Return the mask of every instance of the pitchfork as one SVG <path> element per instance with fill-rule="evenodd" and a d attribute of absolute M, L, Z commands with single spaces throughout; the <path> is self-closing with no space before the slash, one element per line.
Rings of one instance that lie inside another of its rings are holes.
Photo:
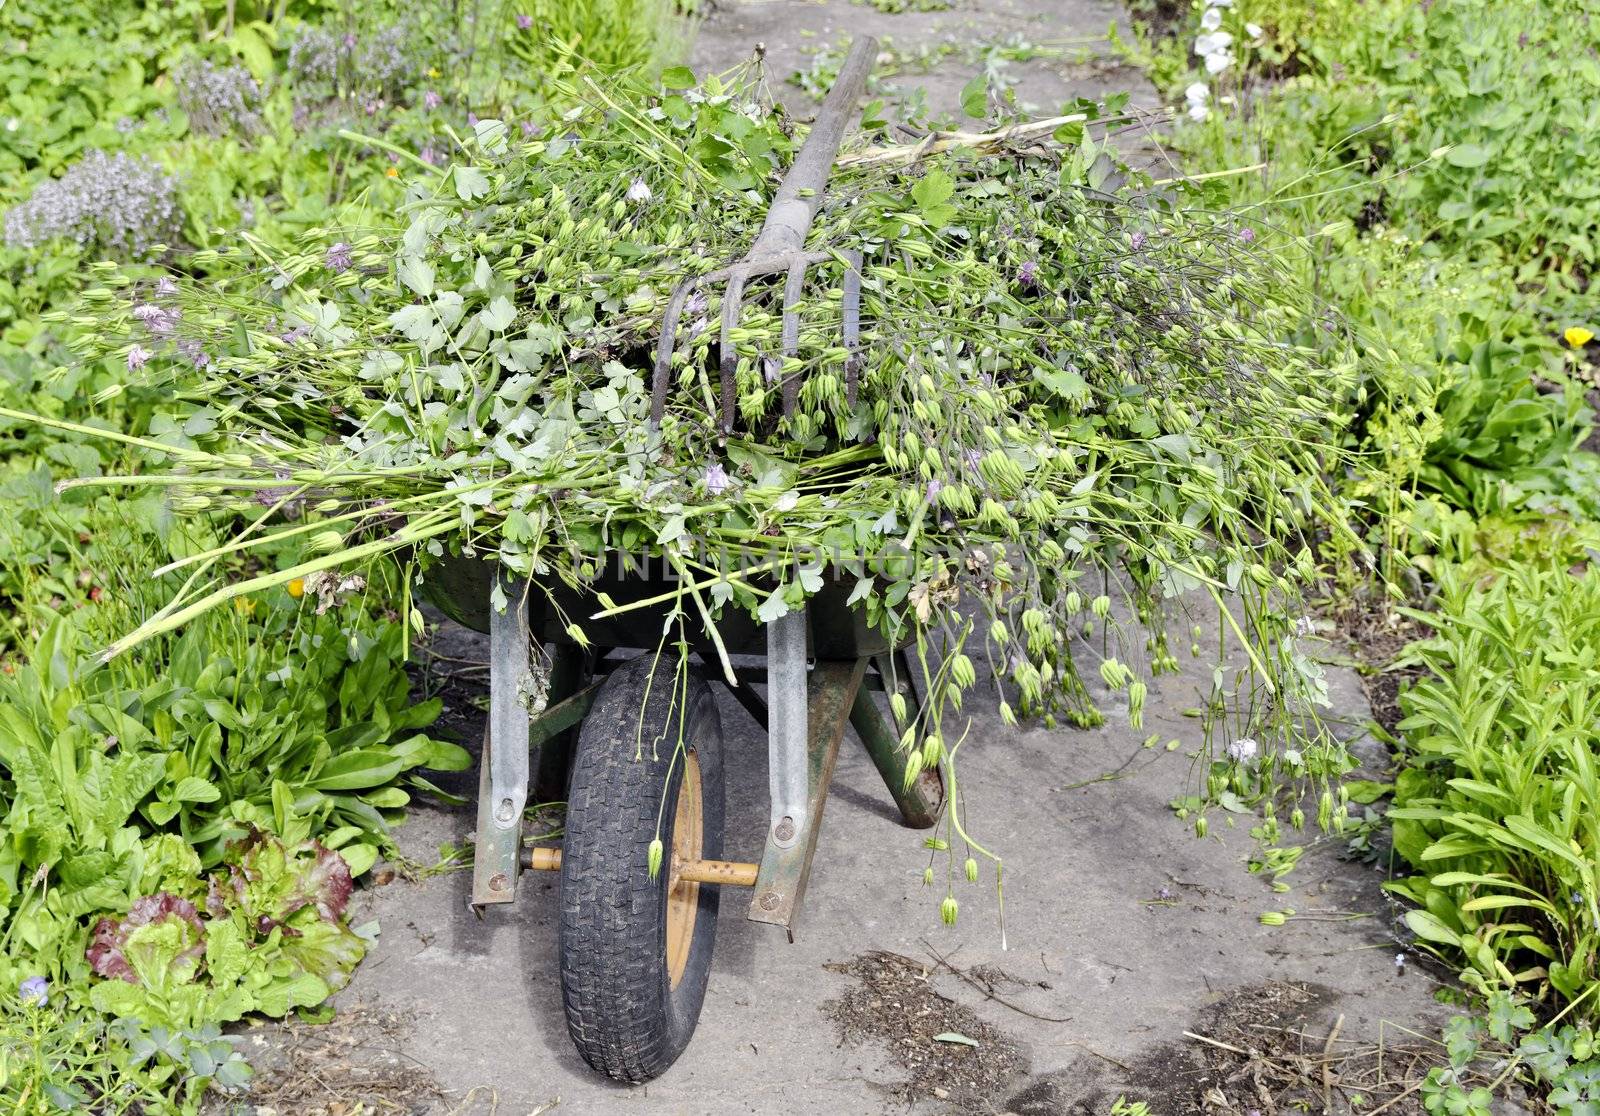
<path fill-rule="evenodd" d="M 785 359 L 797 356 L 799 333 L 798 304 L 809 265 L 829 258 L 830 253 L 805 251 L 804 244 L 822 200 L 830 171 L 878 52 L 877 40 L 869 36 L 856 37 L 800 152 L 778 188 L 761 229 L 746 255 L 732 265 L 679 283 L 669 299 L 658 344 L 652 383 L 651 427 L 656 429 L 663 418 L 678 325 L 688 297 L 700 286 L 726 280 L 720 327 L 720 433 L 724 439 L 733 430 L 736 353 L 731 333 L 739 321 L 745 284 L 751 278 L 787 270 L 781 321 L 782 354 Z M 842 337 L 847 354 L 846 372 L 847 400 L 853 405 L 857 390 L 861 252 L 850 249 L 842 254 L 847 266 L 843 280 Z M 781 382 L 783 416 L 791 416 L 799 396 L 798 374 L 785 376 Z"/>

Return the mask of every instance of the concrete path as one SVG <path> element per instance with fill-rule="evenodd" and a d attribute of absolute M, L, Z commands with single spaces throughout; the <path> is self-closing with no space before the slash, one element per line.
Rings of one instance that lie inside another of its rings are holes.
<path fill-rule="evenodd" d="M 1007 728 L 978 701 L 962 767 L 968 827 L 1005 858 L 1006 950 L 1002 946 L 992 874 L 959 889 L 962 916 L 954 929 L 939 924 L 937 890 L 924 888 L 922 835 L 904 828 L 854 735 L 845 740 L 797 943 L 743 918 L 742 891 L 724 905 L 710 990 L 695 1042 L 668 1075 L 646 1087 L 624 1088 L 596 1078 L 579 1059 L 565 1036 L 557 972 L 555 879 L 526 875 L 522 902 L 477 916 L 468 909 L 469 874 L 460 871 L 361 891 L 354 920 L 379 919 L 383 937 L 338 1003 L 354 1022 L 337 1055 L 369 1075 L 412 1073 L 413 1112 L 530 1113 L 559 1099 L 559 1113 L 828 1113 L 924 1112 L 1105 1113 L 1119 1094 L 1151 1101 L 1157 1114 L 1228 1111 L 1202 1099 L 1226 1076 L 1212 1048 L 1183 1034 L 1232 1035 L 1249 1026 L 1309 1031 L 1318 1048 L 1340 1018 L 1339 1043 L 1403 1042 L 1393 1025 L 1436 1036 L 1443 1017 L 1431 997 L 1441 978 L 1413 957 L 1396 966 L 1395 913 L 1373 868 L 1339 858 L 1342 839 L 1315 840 L 1280 895 L 1248 870 L 1251 815 L 1216 816 L 1204 841 L 1174 817 L 1168 802 L 1192 789 L 1197 722 L 1185 716 L 1210 668 L 1200 666 L 1154 687 L 1144 733 L 1117 724 L 1094 731 Z M 765 739 L 737 704 L 722 694 L 729 792 L 728 856 L 758 860 L 766 808 Z M 405 853 L 423 864 L 437 861 L 439 845 L 471 836 L 470 810 L 419 809 L 399 834 Z M 1358 732 L 1365 699 L 1352 672 L 1334 666 L 1329 677 L 1345 731 Z M 982 1047 L 932 1042 L 918 1020 L 931 1011 L 957 1033 L 982 1035 Z M 445 635 L 450 656 L 483 655 L 477 637 L 457 629 Z M 457 699 L 453 723 L 472 741 L 482 716 Z M 1292 907 L 1300 917 L 1278 928 L 1261 925 L 1259 914 Z M 1148 732 L 1185 742 L 1177 751 L 1142 746 Z M 262 1048 L 283 1047 L 282 1033 L 267 1030 Z M 361 1073 L 341 1070 L 343 1087 L 360 1085 Z"/>

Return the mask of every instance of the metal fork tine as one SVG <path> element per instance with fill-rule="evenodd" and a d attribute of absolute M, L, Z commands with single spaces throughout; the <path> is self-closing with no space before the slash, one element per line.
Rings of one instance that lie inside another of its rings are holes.
<path fill-rule="evenodd" d="M 658 343 L 652 381 L 650 424 L 652 429 L 658 428 L 662 420 L 669 383 L 671 360 L 674 352 L 676 330 L 688 297 L 700 280 L 696 278 L 690 278 L 680 283 L 670 296 L 664 316 L 662 330 Z"/>
<path fill-rule="evenodd" d="M 798 303 L 803 287 L 805 274 L 810 258 L 804 254 L 796 256 L 790 265 L 785 286 L 781 334 L 782 342 L 782 355 L 786 360 L 797 356 L 799 326 Z M 800 372 L 782 375 L 782 413 L 785 418 L 791 417 L 798 401 Z"/>
<path fill-rule="evenodd" d="M 742 306 L 743 290 L 750 272 L 749 266 L 741 263 L 730 269 L 722 307 L 720 338 L 720 362 L 721 416 L 719 430 L 724 441 L 731 432 L 733 424 L 735 378 L 737 363 L 737 353 L 730 334 L 738 322 Z"/>
<path fill-rule="evenodd" d="M 853 409 L 856 403 L 860 364 L 859 347 L 859 310 L 860 306 L 862 253 L 856 249 L 844 252 L 846 269 L 843 281 L 842 338 L 847 351 L 846 370 L 847 404 Z"/>

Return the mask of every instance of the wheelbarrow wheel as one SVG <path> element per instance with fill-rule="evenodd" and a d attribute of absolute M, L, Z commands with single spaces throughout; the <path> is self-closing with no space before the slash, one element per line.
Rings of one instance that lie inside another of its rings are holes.
<path fill-rule="evenodd" d="M 679 703 L 674 666 L 653 656 L 645 655 L 618 667 L 603 684 L 579 734 L 571 776 L 561 872 L 560 965 L 564 1008 L 572 1040 L 589 1066 L 615 1079 L 636 1084 L 652 1080 L 670 1067 L 690 1041 L 701 1010 L 713 954 L 719 889 L 677 879 L 674 866 L 688 859 L 721 857 L 724 805 L 720 721 L 710 688 L 702 678 L 691 676 Z M 659 833 L 664 848 L 658 873 L 649 872 L 649 846 Z"/>

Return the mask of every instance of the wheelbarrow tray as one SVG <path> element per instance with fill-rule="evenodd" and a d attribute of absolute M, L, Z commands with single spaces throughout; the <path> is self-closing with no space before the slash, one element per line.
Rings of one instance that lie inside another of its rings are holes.
<path fill-rule="evenodd" d="M 645 574 L 628 574 L 611 567 L 588 589 L 578 591 L 558 581 L 532 587 L 528 594 L 528 620 L 531 633 L 544 643 L 562 646 L 574 643 L 561 618 L 562 614 L 578 624 L 592 646 L 608 648 L 655 647 L 672 607 L 668 601 L 597 619 L 591 618 L 600 608 L 598 594 L 603 593 L 620 606 L 673 593 L 679 581 L 647 566 Z M 867 623 L 864 612 L 848 603 L 850 588 L 840 581 L 828 581 L 807 603 L 809 651 L 815 659 L 846 660 L 878 656 L 895 650 L 881 632 Z M 429 569 L 424 585 L 428 598 L 450 618 L 474 630 L 488 634 L 491 626 L 490 595 L 498 564 L 490 558 L 446 556 Z M 765 654 L 767 629 L 744 609 L 727 608 L 718 624 L 718 632 L 729 654 Z M 716 650 L 691 604 L 686 601 L 687 619 L 683 629 L 692 648 L 704 656 L 714 656 Z"/>

